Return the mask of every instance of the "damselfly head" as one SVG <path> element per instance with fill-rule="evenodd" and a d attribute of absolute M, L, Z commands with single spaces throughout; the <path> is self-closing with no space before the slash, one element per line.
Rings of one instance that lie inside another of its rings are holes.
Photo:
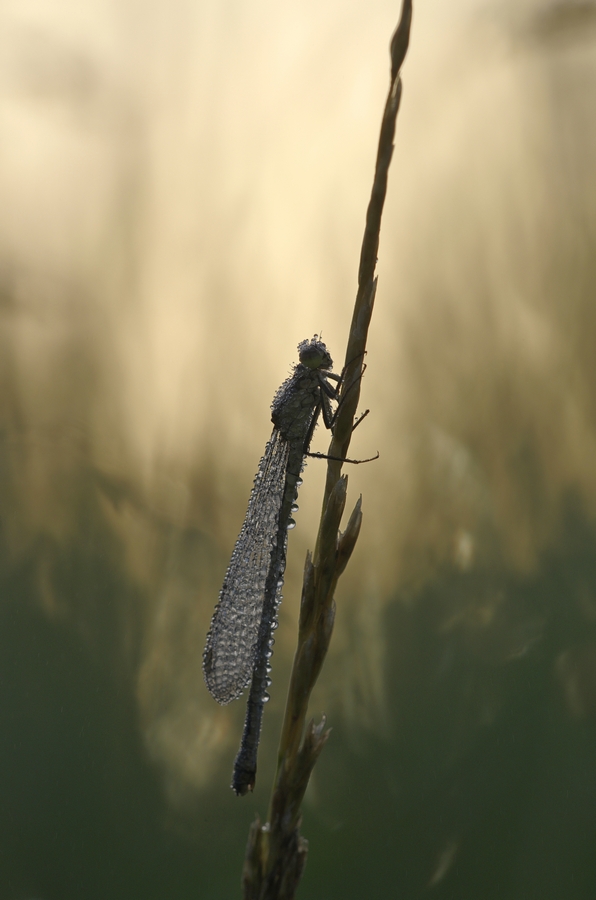
<path fill-rule="evenodd" d="M 304 340 L 298 345 L 299 357 L 300 363 L 311 369 L 328 369 L 332 368 L 333 362 L 327 350 L 326 345 L 318 338 L 317 334 L 310 340 Z"/>

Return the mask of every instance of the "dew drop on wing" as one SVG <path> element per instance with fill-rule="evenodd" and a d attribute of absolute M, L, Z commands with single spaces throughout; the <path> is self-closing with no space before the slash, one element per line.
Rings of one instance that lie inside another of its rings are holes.
<path fill-rule="evenodd" d="M 269 570 L 271 556 L 278 542 L 277 525 L 282 502 L 289 449 L 287 443 L 275 429 L 260 462 L 244 523 L 235 546 L 213 618 L 204 655 L 204 669 L 208 688 L 219 702 L 226 703 L 240 695 L 250 681 L 255 659 L 255 650 L 263 609 L 264 588 Z"/>

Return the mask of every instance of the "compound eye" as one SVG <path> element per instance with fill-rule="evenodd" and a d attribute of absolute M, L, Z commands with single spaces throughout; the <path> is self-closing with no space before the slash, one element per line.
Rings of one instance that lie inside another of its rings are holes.
<path fill-rule="evenodd" d="M 327 351 L 325 344 L 315 339 L 310 341 L 306 340 L 298 346 L 300 363 L 307 367 L 312 369 L 323 368 L 329 368 L 333 365 L 331 358 Z"/>
<path fill-rule="evenodd" d="M 318 368 L 324 360 L 324 356 L 316 346 L 310 345 L 302 349 L 299 355 L 300 362 L 307 367 L 314 369 Z"/>

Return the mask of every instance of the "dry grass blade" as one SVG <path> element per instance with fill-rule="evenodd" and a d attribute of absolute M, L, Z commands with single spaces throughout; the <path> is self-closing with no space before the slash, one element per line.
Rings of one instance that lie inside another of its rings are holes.
<path fill-rule="evenodd" d="M 344 533 L 338 531 L 347 498 L 347 477 L 341 475 L 342 459 L 346 458 L 359 399 L 363 364 L 377 284 L 375 275 L 381 222 L 401 93 L 400 69 L 408 48 L 412 11 L 412 0 L 403 0 L 400 21 L 391 42 L 391 82 L 382 120 L 373 185 L 367 213 L 358 276 L 358 288 L 347 347 L 339 410 L 330 447 L 323 508 L 314 556 L 307 555 L 302 597 L 298 644 L 292 672 L 278 757 L 278 768 L 270 806 L 268 823 L 262 827 L 258 819 L 251 827 L 243 875 L 244 900 L 293 900 L 304 867 L 308 846 L 300 834 L 301 805 L 311 772 L 330 734 L 324 719 L 317 725 L 312 721 L 305 727 L 309 698 L 327 653 L 335 615 L 334 594 L 338 579 L 348 562 L 357 540 L 362 520 L 361 499 L 357 502 Z"/>

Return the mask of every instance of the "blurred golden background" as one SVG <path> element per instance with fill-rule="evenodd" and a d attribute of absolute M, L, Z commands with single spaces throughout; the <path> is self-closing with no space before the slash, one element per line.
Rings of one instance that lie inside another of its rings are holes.
<path fill-rule="evenodd" d="M 256 809 L 265 814 L 291 656 L 305 552 L 314 542 L 325 464 L 309 461 L 293 533 L 255 796 L 238 802 L 227 788 L 243 720 L 243 703 L 219 709 L 204 688 L 200 663 L 205 634 L 270 427 L 270 403 L 305 338 L 321 332 L 340 371 L 354 296 L 358 256 L 388 75 L 388 43 L 400 9 L 390 3 L 137 2 L 8 0 L 0 11 L 0 571 L 1 781 L 0 900 L 219 897 L 237 895 L 246 829 Z M 358 548 L 339 587 L 335 639 L 313 703 L 313 715 L 325 710 L 334 729 L 308 794 L 304 829 L 312 848 L 301 897 L 590 898 L 596 895 L 596 298 L 596 4 L 583 0 L 417 0 L 380 250 L 379 285 L 361 401 L 372 413 L 354 437 L 353 454 L 381 459 L 349 473 L 352 504 L 362 492 L 365 521 Z"/>

